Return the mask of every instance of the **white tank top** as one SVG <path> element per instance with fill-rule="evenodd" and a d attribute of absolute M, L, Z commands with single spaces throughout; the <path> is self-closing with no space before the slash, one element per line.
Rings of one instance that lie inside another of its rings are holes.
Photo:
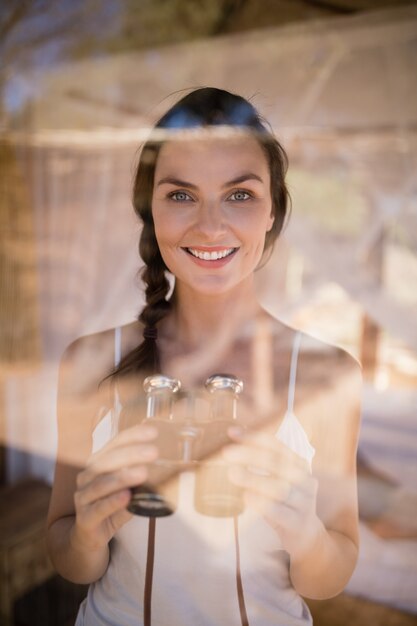
<path fill-rule="evenodd" d="M 178 502 L 175 514 L 157 520 L 155 530 L 155 547 L 152 589 L 151 626 L 306 626 L 313 623 L 307 606 L 292 586 L 289 576 L 289 556 L 281 547 L 277 533 L 256 513 L 246 509 L 238 518 L 213 518 L 198 513 L 193 506 L 194 473 L 188 472 L 180 475 Z M 104 576 L 89 588 L 88 596 L 81 605 L 75 626 L 142 626 L 144 622 L 144 590 L 148 543 L 149 520 L 136 515 L 117 532 L 110 545 L 110 562 Z M 306 460 L 310 467 L 315 451 L 293 410 L 294 404 L 297 365 L 302 333 L 295 333 L 290 369 L 287 410 L 276 435 L 279 440 Z M 93 433 L 93 449 L 97 450 L 116 432 L 120 403 L 116 390 L 114 410 L 103 418 Z M 120 361 L 120 329 L 115 330 L 115 365 Z"/>

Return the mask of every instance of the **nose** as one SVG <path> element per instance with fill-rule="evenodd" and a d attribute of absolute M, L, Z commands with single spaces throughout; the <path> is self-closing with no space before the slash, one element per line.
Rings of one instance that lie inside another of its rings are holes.
<path fill-rule="evenodd" d="M 198 232 L 206 238 L 213 240 L 220 237 L 225 234 L 226 228 L 225 217 L 221 207 L 218 202 L 212 201 L 204 201 L 199 205 L 198 217 L 196 225 Z"/>

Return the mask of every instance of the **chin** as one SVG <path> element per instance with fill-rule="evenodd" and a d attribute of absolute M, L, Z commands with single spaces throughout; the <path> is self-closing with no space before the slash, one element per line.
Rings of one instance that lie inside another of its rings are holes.
<path fill-rule="evenodd" d="M 234 286 L 226 285 L 203 285 L 202 284 L 193 287 L 192 290 L 197 294 L 214 297 L 223 295 L 233 290 Z"/>
<path fill-rule="evenodd" d="M 233 280 L 232 279 L 218 276 L 203 277 L 199 280 L 188 283 L 188 288 L 192 290 L 196 295 L 200 295 L 213 297 L 220 296 L 233 292 L 244 286 L 247 276 L 239 279 Z"/>

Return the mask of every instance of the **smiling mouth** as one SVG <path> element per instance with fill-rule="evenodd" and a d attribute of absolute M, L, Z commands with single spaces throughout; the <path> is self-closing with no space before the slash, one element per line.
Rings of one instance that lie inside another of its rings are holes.
<path fill-rule="evenodd" d="M 186 252 L 195 257 L 201 260 L 210 261 L 214 261 L 218 260 L 223 259 L 231 255 L 239 249 L 231 246 L 231 248 L 226 248 L 222 250 L 211 251 L 195 249 L 196 248 L 183 248 Z"/>

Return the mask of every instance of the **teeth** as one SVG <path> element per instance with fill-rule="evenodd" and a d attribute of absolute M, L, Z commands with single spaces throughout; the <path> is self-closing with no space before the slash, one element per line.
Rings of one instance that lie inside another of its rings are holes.
<path fill-rule="evenodd" d="M 206 251 L 202 252 L 191 248 L 187 248 L 188 252 L 189 252 L 194 256 L 200 259 L 205 260 L 217 260 L 225 257 L 231 254 L 234 250 L 234 248 L 230 248 L 220 251 L 216 251 L 210 252 Z"/>

